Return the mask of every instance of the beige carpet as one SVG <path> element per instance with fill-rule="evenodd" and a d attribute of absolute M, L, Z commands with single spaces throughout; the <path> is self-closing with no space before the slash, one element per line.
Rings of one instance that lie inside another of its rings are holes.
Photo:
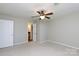
<path fill-rule="evenodd" d="M 5 48 L 0 48 L 0 56 L 78 56 L 79 55 L 79 51 L 75 49 L 70 48 L 60 45 L 54 43 L 46 42 L 41 44 L 39 43 L 35 43 L 32 42 L 24 44 L 11 47 Z"/>

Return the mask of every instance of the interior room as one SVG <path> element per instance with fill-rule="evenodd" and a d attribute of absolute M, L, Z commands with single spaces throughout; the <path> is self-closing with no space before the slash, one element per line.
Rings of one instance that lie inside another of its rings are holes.
<path fill-rule="evenodd" d="M 0 56 L 78 56 L 79 54 L 79 3 L 0 3 Z"/>

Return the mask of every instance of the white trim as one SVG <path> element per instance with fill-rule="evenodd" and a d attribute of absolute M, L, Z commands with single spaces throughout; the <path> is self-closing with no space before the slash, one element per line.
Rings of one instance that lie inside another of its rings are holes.
<path fill-rule="evenodd" d="M 18 45 L 20 45 L 25 43 L 27 42 L 20 42 L 18 43 L 14 43 L 13 46 Z"/>
<path fill-rule="evenodd" d="M 72 48 L 77 49 L 79 49 L 78 47 L 76 47 L 63 43 L 55 41 L 48 40 L 48 42 L 55 43 L 61 45 Z"/>
<path fill-rule="evenodd" d="M 40 41 L 41 44 L 47 42 L 48 42 L 48 40 L 47 40 Z"/>
<path fill-rule="evenodd" d="M 32 24 L 33 26 L 33 41 L 36 41 L 36 24 Z"/>

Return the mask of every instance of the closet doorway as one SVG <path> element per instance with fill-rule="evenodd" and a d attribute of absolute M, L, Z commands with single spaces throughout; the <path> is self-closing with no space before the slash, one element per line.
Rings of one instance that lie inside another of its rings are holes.
<path fill-rule="evenodd" d="M 0 48 L 8 47 L 9 46 L 13 46 L 13 26 L 14 22 L 10 20 L 0 20 Z"/>

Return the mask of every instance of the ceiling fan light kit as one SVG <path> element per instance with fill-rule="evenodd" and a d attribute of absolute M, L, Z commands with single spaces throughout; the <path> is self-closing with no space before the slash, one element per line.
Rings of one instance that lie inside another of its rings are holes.
<path fill-rule="evenodd" d="M 41 19 L 45 19 L 45 16 L 40 16 Z"/>

